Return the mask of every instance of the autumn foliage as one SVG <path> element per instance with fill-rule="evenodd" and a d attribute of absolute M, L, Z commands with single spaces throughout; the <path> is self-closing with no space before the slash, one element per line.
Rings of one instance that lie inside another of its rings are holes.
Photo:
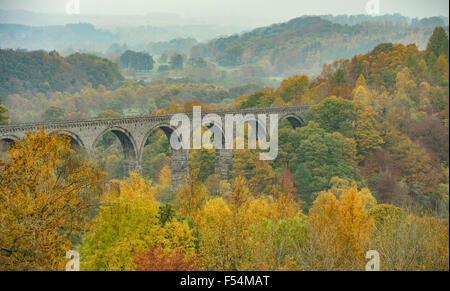
<path fill-rule="evenodd" d="M 96 159 L 98 166 L 83 159 L 71 149 L 69 138 L 38 132 L 16 142 L 0 165 L 0 270 L 62 270 L 66 261 L 64 253 L 73 248 L 81 252 L 81 270 L 152 271 L 343 270 L 364 270 L 367 250 L 377 250 L 380 254 L 382 270 L 449 270 L 448 54 L 448 38 L 442 29 L 437 29 L 425 51 L 420 51 L 416 45 L 380 44 L 367 54 L 326 65 L 319 77 L 312 80 L 305 76 L 294 76 L 283 81 L 278 89 L 268 88 L 237 98 L 230 109 L 315 103 L 308 111 L 304 123 L 288 119 L 280 123 L 278 157 L 275 161 L 259 161 L 259 151 L 247 149 L 233 151 L 233 166 L 228 177 L 216 169 L 215 162 L 222 158 L 215 149 L 190 151 L 189 172 L 179 189 L 171 189 L 171 151 L 166 134 L 161 130 L 150 136 L 143 150 L 143 171 L 123 178 L 123 159 L 118 141 L 100 142 L 99 152 L 106 151 L 105 155 Z M 104 88 L 88 88 L 81 93 L 93 104 L 92 96 L 100 94 L 99 100 L 106 103 L 112 95 L 128 96 L 143 108 L 152 92 L 164 91 L 168 97 L 174 89 L 180 95 L 202 89 L 220 94 L 221 88 L 198 85 L 171 84 L 130 87 L 109 91 Z M 181 104 L 157 97 L 167 103 L 158 113 L 190 111 L 195 104 L 210 109 L 198 100 Z M 107 179 L 103 179 L 97 167 L 105 169 Z M 105 111 L 100 116 L 116 116 L 117 113 Z"/>
<path fill-rule="evenodd" d="M 139 271 L 198 271 L 200 268 L 200 261 L 194 256 L 189 257 L 177 250 L 171 251 L 164 250 L 161 246 L 151 248 L 147 251 L 139 254 L 134 258 L 134 262 L 136 265 L 136 270 Z"/>
<path fill-rule="evenodd" d="M 0 270 L 63 270 L 66 261 L 65 254 L 71 247 L 71 236 L 86 229 L 87 212 L 92 205 L 98 185 L 102 177 L 95 169 L 92 164 L 79 159 L 70 148 L 70 140 L 66 137 L 54 135 L 47 135 L 42 131 L 35 134 L 28 133 L 25 139 L 18 141 L 8 153 L 8 159 L 0 163 Z"/>

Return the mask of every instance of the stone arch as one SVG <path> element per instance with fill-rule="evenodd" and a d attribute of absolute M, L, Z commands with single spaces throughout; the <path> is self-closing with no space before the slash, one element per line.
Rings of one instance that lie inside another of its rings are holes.
<path fill-rule="evenodd" d="M 0 145 L 1 151 L 5 151 L 9 148 L 12 148 L 15 142 L 20 139 L 17 136 L 13 135 L 2 135 L 4 136 L 0 136 Z M 6 147 L 4 146 L 6 143 Z M 2 144 L 3 142 L 3 146 Z"/>
<path fill-rule="evenodd" d="M 4 136 L 0 136 L 0 141 L 3 141 L 9 143 L 13 143 L 20 138 L 16 137 L 18 136 L 12 135 L 2 135 Z"/>
<path fill-rule="evenodd" d="M 216 133 L 220 133 L 222 137 L 222 149 L 224 149 L 225 145 L 225 133 L 222 124 L 218 124 L 214 122 L 209 123 L 203 125 L 209 130 L 207 131 L 211 131 L 215 138 L 216 134 L 215 136 Z"/>
<path fill-rule="evenodd" d="M 71 146 L 71 147 L 76 148 L 87 150 L 81 138 L 76 134 L 70 131 L 66 130 L 57 130 L 53 131 L 49 134 L 61 135 L 66 136 L 70 138 Z"/>
<path fill-rule="evenodd" d="M 125 177 L 129 176 L 130 171 L 134 171 L 140 173 L 142 171 L 138 156 L 137 148 L 135 140 L 132 135 L 129 131 L 121 127 L 114 126 L 106 129 L 100 134 L 96 138 L 92 146 L 91 152 L 94 153 L 95 148 L 97 144 L 104 135 L 111 132 L 118 138 L 121 144 L 124 157 L 124 173 Z"/>
<path fill-rule="evenodd" d="M 171 149 L 171 156 L 170 160 L 171 174 L 171 189 L 174 190 L 178 189 L 182 184 L 185 178 L 189 171 L 189 150 L 182 149 L 178 150 Z M 142 157 L 144 149 L 148 139 L 156 130 L 161 129 L 166 135 L 168 139 L 170 145 L 170 138 L 172 133 L 177 129 L 167 123 L 159 123 L 154 126 L 145 134 L 141 144 L 139 148 L 139 161 L 142 161 Z"/>
<path fill-rule="evenodd" d="M 142 160 L 142 156 L 144 148 L 148 139 L 156 130 L 160 129 L 165 133 L 170 143 L 170 138 L 172 134 L 176 129 L 174 127 L 167 123 L 162 123 L 154 126 L 145 134 L 141 144 L 139 147 L 138 156 L 139 160 Z"/>
<path fill-rule="evenodd" d="M 137 158 L 137 149 L 136 144 L 133 137 L 130 132 L 123 128 L 114 126 L 115 127 L 110 127 L 106 129 L 100 134 L 99 134 L 95 140 L 93 146 L 93 150 L 97 144 L 100 140 L 106 133 L 111 132 L 118 137 L 122 146 L 123 152 L 126 160 L 127 159 L 136 160 Z"/>
<path fill-rule="evenodd" d="M 234 130 L 235 135 L 234 138 L 236 138 L 238 133 L 240 129 L 241 130 L 240 126 L 239 125 L 243 126 L 248 129 L 247 130 L 247 137 L 249 142 L 248 144 L 248 148 L 252 149 L 256 149 L 257 147 L 256 143 L 250 143 L 250 139 L 254 138 L 254 141 L 259 141 L 260 139 L 259 134 L 259 130 L 262 130 L 263 136 L 267 137 L 267 126 L 269 126 L 269 122 L 266 118 L 266 125 L 262 124 L 261 127 L 259 121 L 258 114 L 250 113 L 248 113 L 242 116 L 244 117 L 241 123 L 238 125 L 236 122 Z M 237 148 L 240 148 L 237 146 L 236 144 Z"/>
<path fill-rule="evenodd" d="M 287 114 L 280 118 L 279 123 L 280 125 L 284 120 L 288 120 L 293 128 L 296 129 L 297 127 L 301 127 L 305 124 L 304 120 L 300 117 L 294 114 Z"/>

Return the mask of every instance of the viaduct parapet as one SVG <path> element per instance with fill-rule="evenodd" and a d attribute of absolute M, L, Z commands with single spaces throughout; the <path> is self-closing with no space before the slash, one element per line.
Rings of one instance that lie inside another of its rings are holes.
<path fill-rule="evenodd" d="M 135 117 L 58 121 L 34 123 L 15 124 L 0 126 L 0 140 L 10 142 L 23 138 L 28 131 L 35 132 L 43 128 L 48 134 L 66 135 L 70 137 L 72 145 L 85 149 L 89 155 L 93 155 L 97 143 L 105 134 L 111 132 L 117 136 L 122 146 L 124 157 L 124 169 L 126 177 L 132 171 L 142 173 L 142 154 L 148 138 L 155 130 L 162 129 L 169 139 L 175 128 L 169 124 L 172 117 L 175 114 L 153 115 Z M 284 120 L 288 120 L 294 128 L 301 126 L 306 122 L 306 113 L 311 105 L 298 105 L 300 106 L 277 107 L 242 109 L 222 111 L 202 111 L 202 116 L 213 113 L 218 115 L 224 125 L 225 115 L 230 114 L 252 115 L 263 114 L 278 114 L 279 124 Z M 189 169 L 189 150 L 171 150 L 172 189 L 178 189 Z M 216 149 L 216 173 L 227 179 L 232 167 L 233 150 Z M 187 115 L 192 119 L 192 112 L 188 112 Z"/>

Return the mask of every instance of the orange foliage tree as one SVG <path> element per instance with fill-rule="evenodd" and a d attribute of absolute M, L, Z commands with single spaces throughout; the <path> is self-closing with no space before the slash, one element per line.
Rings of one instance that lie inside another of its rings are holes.
<path fill-rule="evenodd" d="M 364 208 L 364 204 L 356 187 L 356 185 L 344 191 L 339 201 L 331 192 L 324 192 L 319 195 L 309 213 L 308 230 L 308 240 L 310 248 L 306 247 L 304 257 L 310 258 L 308 268 L 315 269 L 357 269 L 361 270 L 364 262 L 364 253 L 367 249 L 370 237 L 374 230 L 374 221 L 367 213 Z"/>
<path fill-rule="evenodd" d="M 65 254 L 71 247 L 71 234 L 84 229 L 85 225 L 86 212 L 91 205 L 92 196 L 97 189 L 97 183 L 101 180 L 101 176 L 90 163 L 80 160 L 70 148 L 70 140 L 66 137 L 51 135 L 47 136 L 43 130 L 35 134 L 28 133 L 24 139 L 18 141 L 8 153 L 8 159 L 4 162 L 0 161 L 0 270 L 59 270 L 63 268 L 66 261 Z"/>
<path fill-rule="evenodd" d="M 136 267 L 136 271 L 196 271 L 200 270 L 200 266 L 201 260 L 196 257 L 196 255 L 187 256 L 187 255 L 180 251 L 174 250 L 168 250 L 159 246 L 157 247 L 151 248 L 147 251 L 142 253 L 137 254 L 134 260 Z"/>

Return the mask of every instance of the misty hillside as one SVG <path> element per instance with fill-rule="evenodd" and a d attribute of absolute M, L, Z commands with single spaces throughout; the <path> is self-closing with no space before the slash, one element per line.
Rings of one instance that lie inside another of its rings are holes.
<path fill-rule="evenodd" d="M 34 50 L 43 49 L 48 51 L 56 49 L 60 50 L 72 48 L 90 50 L 106 48 L 108 44 L 119 41 L 119 37 L 110 32 L 96 28 L 91 24 L 83 23 L 77 24 L 67 24 L 63 26 L 56 26 L 36 27 L 17 24 L 0 24 L 0 40 L 1 38 L 0 48 L 15 48 Z"/>
<path fill-rule="evenodd" d="M 6 95 L 27 91 L 36 93 L 61 92 L 71 92 L 78 91 L 90 84 L 96 88 L 100 85 L 104 85 L 107 88 L 112 88 L 124 79 L 118 71 L 117 65 L 105 59 L 99 58 L 93 55 L 83 54 L 77 53 L 65 58 L 61 57 L 55 50 L 49 53 L 42 51 L 35 51 L 31 52 L 7 50 L 0 50 L 0 95 L 8 96 Z"/>
<path fill-rule="evenodd" d="M 41 49 L 49 51 L 53 50 L 57 50 L 64 55 L 68 55 L 75 52 L 91 52 L 100 53 L 108 51 L 112 45 L 120 44 L 126 47 L 138 50 L 146 50 L 151 53 L 162 54 L 165 49 L 175 49 L 188 54 L 191 47 L 197 43 L 197 40 L 208 40 L 213 39 L 221 35 L 228 35 L 243 30 L 237 28 L 200 25 L 180 26 L 138 26 L 134 27 L 120 26 L 106 29 L 95 26 L 91 23 L 77 23 L 61 25 L 39 26 L 31 26 L 20 24 L 15 24 L 1 23 L 4 19 L 0 18 L 0 48 L 5 49 L 18 49 L 37 50 Z M 186 43 L 181 45 L 172 43 L 178 39 L 186 39 Z"/>
<path fill-rule="evenodd" d="M 76 15 L 39 13 L 22 10 L 4 10 L 0 9 L 0 24 L 19 24 L 27 27 L 28 31 L 36 29 L 46 32 L 51 27 L 50 31 L 57 28 L 62 30 L 67 24 L 87 23 L 92 24 L 96 29 L 109 32 L 114 34 L 114 41 L 120 40 L 120 42 L 133 46 L 141 45 L 145 45 L 149 42 L 169 41 L 175 38 L 194 38 L 201 41 L 210 40 L 219 36 L 227 35 L 241 32 L 250 27 L 254 28 L 268 23 L 260 21 L 258 25 L 238 24 L 235 22 L 231 21 L 221 23 L 216 21 L 205 19 L 197 19 L 185 18 L 173 13 L 151 13 L 143 15 L 106 15 L 102 14 L 98 15 L 84 14 Z M 5 46 L 0 34 L 2 48 L 22 48 L 33 49 L 33 48 L 21 43 L 21 39 L 15 40 L 19 43 L 11 43 L 15 46 Z M 60 50 L 66 48 L 55 38 L 54 45 L 49 49 L 55 49 Z M 64 34 L 53 34 L 58 37 L 64 37 Z M 39 41 L 35 44 L 43 42 Z"/>
<path fill-rule="evenodd" d="M 403 24 L 421 27 L 432 26 L 430 27 L 441 26 L 448 26 L 450 20 L 446 17 L 431 17 L 419 19 L 420 18 L 411 18 L 398 13 L 394 14 L 390 14 L 380 15 L 374 16 L 365 14 L 353 15 L 349 15 L 345 14 L 341 15 L 320 15 L 321 18 L 336 23 L 343 25 L 354 25 L 363 23 L 368 22 L 374 22 L 385 23 L 387 22 L 397 24 Z"/>
<path fill-rule="evenodd" d="M 434 26 L 422 26 L 402 24 L 368 22 L 350 26 L 338 24 L 319 17 L 300 17 L 286 22 L 256 29 L 246 33 L 217 39 L 205 44 L 196 45 L 191 51 L 191 57 L 203 57 L 208 58 L 223 66 L 231 67 L 245 65 L 251 65 L 256 70 L 263 70 L 269 75 L 284 76 L 296 73 L 318 74 L 324 64 L 343 58 L 348 58 L 357 54 L 366 53 L 377 44 L 387 42 L 408 44 L 415 43 L 420 49 L 424 49 L 427 41 L 433 32 Z"/>

